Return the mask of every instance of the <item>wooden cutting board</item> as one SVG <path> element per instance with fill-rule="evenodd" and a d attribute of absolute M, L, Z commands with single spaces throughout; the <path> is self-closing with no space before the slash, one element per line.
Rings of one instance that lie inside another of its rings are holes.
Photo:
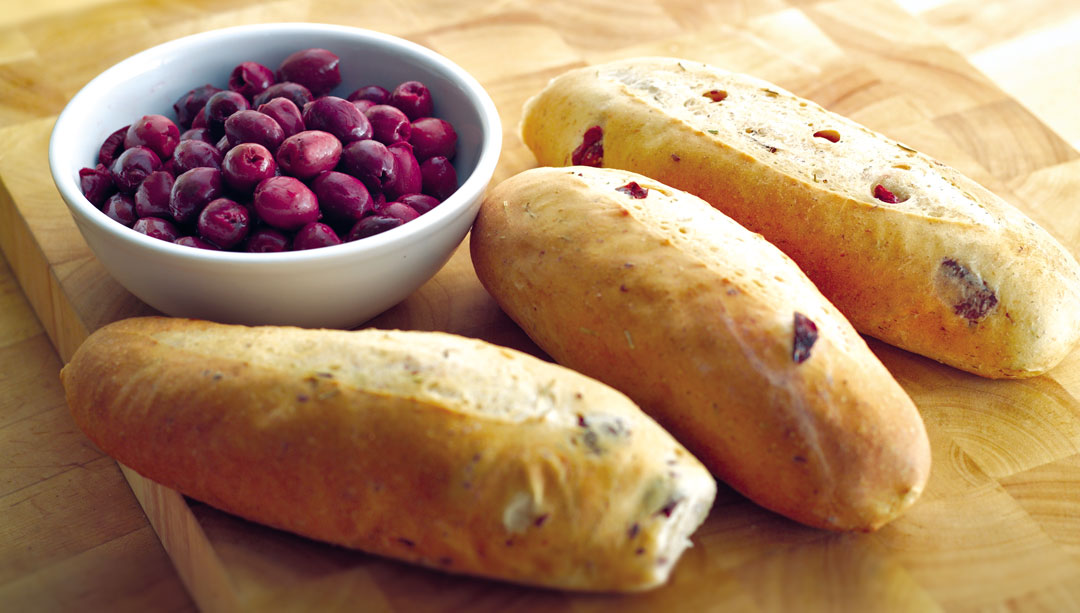
<path fill-rule="evenodd" d="M 523 101 L 553 76 L 572 67 L 635 55 L 678 55 L 761 76 L 954 165 L 1021 207 L 1077 254 L 1080 250 L 1080 211 L 1072 205 L 1080 164 L 1077 152 L 906 13 L 887 0 L 700 2 L 683 0 L 526 2 L 506 1 L 355 3 L 333 0 L 283 2 L 230 1 L 190 3 L 100 2 L 34 22 L 0 43 L 6 83 L 0 101 L 0 243 L 30 301 L 64 360 L 89 332 L 113 320 L 153 312 L 118 286 L 89 253 L 50 180 L 45 153 L 54 116 L 81 85 L 112 63 L 153 44 L 202 30 L 244 23 L 293 20 L 343 23 L 401 35 L 441 52 L 471 71 L 492 94 L 507 130 L 496 182 L 536 164 L 514 133 Z M 915 400 L 927 423 L 935 458 L 932 476 L 924 497 L 905 516 L 874 534 L 833 534 L 805 528 L 758 508 L 726 488 L 666 587 L 635 596 L 575 595 L 447 575 L 332 547 L 245 522 L 183 497 L 125 470 L 130 483 L 197 604 L 206 610 L 502 611 L 565 610 L 587 611 L 752 610 L 1080 610 L 1080 351 L 1047 376 L 1013 383 L 983 380 L 871 340 L 872 348 Z M 504 316 L 478 284 L 464 246 L 431 282 L 369 325 L 458 332 L 539 354 L 535 346 Z"/>

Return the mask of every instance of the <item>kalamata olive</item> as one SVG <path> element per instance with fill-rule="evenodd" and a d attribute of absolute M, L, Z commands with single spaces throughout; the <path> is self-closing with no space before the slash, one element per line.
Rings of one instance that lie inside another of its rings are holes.
<path fill-rule="evenodd" d="M 433 196 L 441 201 L 447 198 L 456 191 L 458 185 L 456 171 L 453 165 L 443 156 L 435 156 L 424 161 L 420 166 L 420 170 L 422 178 L 422 192 Z"/>
<path fill-rule="evenodd" d="M 388 105 L 374 105 L 367 110 L 365 114 L 372 127 L 372 138 L 387 145 L 402 141 L 409 141 L 411 132 L 411 126 L 409 118 L 398 108 Z"/>
<path fill-rule="evenodd" d="M 364 113 L 373 106 L 375 106 L 374 102 L 370 100 L 356 100 L 350 102 L 362 113 Z"/>
<path fill-rule="evenodd" d="M 194 222 L 201 211 L 209 202 L 222 196 L 223 184 L 220 170 L 206 167 L 199 167 L 187 171 L 177 177 L 174 182 L 170 197 L 169 209 L 172 216 L 178 223 L 183 224 Z"/>
<path fill-rule="evenodd" d="M 295 82 L 305 86 L 309 89 L 313 96 L 318 97 L 328 94 L 331 90 L 341 83 L 339 68 L 340 58 L 335 54 L 325 49 L 313 48 L 295 52 L 287 57 L 279 67 L 279 80 Z"/>
<path fill-rule="evenodd" d="M 400 109 L 413 121 L 433 114 L 433 101 L 429 89 L 419 81 L 407 81 L 398 85 L 390 94 L 389 104 Z"/>
<path fill-rule="evenodd" d="M 145 217 L 137 220 L 132 227 L 136 231 L 151 237 L 169 242 L 174 242 L 179 236 L 179 232 L 175 224 L 165 219 L 153 217 Z"/>
<path fill-rule="evenodd" d="M 125 126 L 110 134 L 105 140 L 99 149 L 98 160 L 99 164 L 103 164 L 108 167 L 112 165 L 115 160 L 125 148 L 124 143 L 129 126 Z"/>
<path fill-rule="evenodd" d="M 268 225 L 285 230 L 294 230 L 319 219 L 320 211 L 316 195 L 298 178 L 286 176 L 277 176 L 264 179 L 255 187 L 253 201 L 255 210 L 259 218 Z"/>
<path fill-rule="evenodd" d="M 355 90 L 346 98 L 350 101 L 354 102 L 362 100 L 368 100 L 375 104 L 384 104 L 388 103 L 390 96 L 390 92 L 381 86 L 375 85 L 366 85 Z"/>
<path fill-rule="evenodd" d="M 251 221 L 248 210 L 240 204 L 228 198 L 217 198 L 206 205 L 198 216 L 196 225 L 199 237 L 224 249 L 228 249 L 242 241 L 247 235 L 251 226 Z"/>
<path fill-rule="evenodd" d="M 220 169 L 223 156 L 214 144 L 200 140 L 189 139 L 179 142 L 173 154 L 174 169 L 177 174 L 182 174 L 194 168 L 205 167 Z"/>
<path fill-rule="evenodd" d="M 170 173 L 158 170 L 152 173 L 144 179 L 136 191 L 134 197 L 135 209 L 138 217 L 166 217 L 171 215 L 169 207 L 174 178 Z"/>
<path fill-rule="evenodd" d="M 217 141 L 215 146 L 222 155 L 222 156 L 226 153 L 231 149 L 231 144 L 227 136 L 222 135 L 220 139 Z"/>
<path fill-rule="evenodd" d="M 401 220 L 404 223 L 415 219 L 419 217 L 419 213 L 403 202 L 397 201 L 389 202 L 379 208 L 377 215 Z"/>
<path fill-rule="evenodd" d="M 341 244 L 342 242 L 336 232 L 328 225 L 318 222 L 314 222 L 305 225 L 299 229 L 293 237 L 292 246 L 293 250 L 303 250 L 326 247 Z"/>
<path fill-rule="evenodd" d="M 190 128 L 202 128 L 207 129 L 207 123 L 205 111 L 205 107 L 202 107 L 196 114 L 192 121 Z"/>
<path fill-rule="evenodd" d="M 371 197 L 366 187 L 359 179 L 345 173 L 330 171 L 319 174 L 312 182 L 311 187 L 317 197 L 320 208 L 327 217 L 334 221 L 347 221 L 351 223 L 359 219 L 372 210 L 373 204 Z"/>
<path fill-rule="evenodd" d="M 418 193 L 416 194 L 409 194 L 399 197 L 397 201 L 406 204 L 420 215 L 424 214 L 436 207 L 441 202 L 436 198 L 428 194 Z"/>
<path fill-rule="evenodd" d="M 228 82 L 229 89 L 239 93 L 250 100 L 275 82 L 273 71 L 264 65 L 251 61 L 245 61 L 236 66 L 230 74 Z"/>
<path fill-rule="evenodd" d="M 280 252 L 289 250 L 291 240 L 288 235 L 278 230 L 271 228 L 264 227 L 253 230 L 244 245 L 244 250 L 249 252 L 258 253 L 263 253 Z"/>
<path fill-rule="evenodd" d="M 304 130 L 305 126 L 300 110 L 290 99 L 283 97 L 276 97 L 258 106 L 257 110 L 273 118 L 283 130 L 284 138 L 291 136 Z"/>
<path fill-rule="evenodd" d="M 276 174 L 277 166 L 274 157 L 268 149 L 262 145 L 255 143 L 241 143 L 232 148 L 224 157 L 221 169 L 225 183 L 234 190 L 244 193 L 250 193 L 259 182 Z"/>
<path fill-rule="evenodd" d="M 177 173 L 175 169 L 175 160 L 172 158 L 164 161 L 159 169 L 160 172 L 165 172 L 171 176 L 175 177 Z"/>
<path fill-rule="evenodd" d="M 111 170 L 113 181 L 119 191 L 129 194 L 134 193 L 140 183 L 152 172 L 160 168 L 161 162 L 157 155 L 147 147 L 138 146 L 126 150 L 114 161 Z"/>
<path fill-rule="evenodd" d="M 136 212 L 135 204 L 131 195 L 122 193 L 115 193 L 107 198 L 102 206 L 102 211 L 110 218 L 126 226 L 130 227 L 136 222 L 139 217 Z"/>
<path fill-rule="evenodd" d="M 333 96 L 324 96 L 311 102 L 303 108 L 302 115 L 305 126 L 309 130 L 320 130 L 334 135 L 343 145 L 356 141 L 370 138 L 372 134 L 372 127 L 367 118 L 349 101 Z"/>
<path fill-rule="evenodd" d="M 188 235 L 190 236 L 183 236 L 178 238 L 173 241 L 176 244 L 189 247 L 212 250 L 220 250 L 220 248 L 213 244 L 198 237 Z"/>
<path fill-rule="evenodd" d="M 207 125 L 213 135 L 218 136 L 224 135 L 224 121 L 235 112 L 249 109 L 250 105 L 247 99 L 236 91 L 224 90 L 213 94 L 206 103 L 205 114 Z"/>
<path fill-rule="evenodd" d="M 207 128 L 203 127 L 204 128 L 191 128 L 181 133 L 179 140 L 181 141 L 190 140 L 197 140 L 212 144 L 216 142 L 216 138 L 215 140 Z"/>
<path fill-rule="evenodd" d="M 431 117 L 426 117 L 414 121 L 411 126 L 411 135 L 408 140 L 413 147 L 413 153 L 419 162 L 435 156 L 442 156 L 448 159 L 453 159 L 456 148 L 457 134 L 450 123 L 439 118 Z"/>
<path fill-rule="evenodd" d="M 345 172 L 360 179 L 371 192 L 380 192 L 393 182 L 394 176 L 394 162 L 393 157 L 385 145 L 377 141 L 368 139 L 351 143 L 344 148 L 341 157 L 341 166 Z"/>
<path fill-rule="evenodd" d="M 299 109 L 314 99 L 314 97 L 309 89 L 298 83 L 284 81 L 276 83 L 268 87 L 261 93 L 255 96 L 253 102 L 253 106 L 257 107 L 268 102 L 273 99 L 279 97 L 283 97 L 289 99 Z"/>
<path fill-rule="evenodd" d="M 330 133 L 317 130 L 305 130 L 284 140 L 276 153 L 275 158 L 282 171 L 289 175 L 303 179 L 309 179 L 324 171 L 331 170 L 338 164 L 342 151 L 342 143 Z"/>
<path fill-rule="evenodd" d="M 365 217 L 355 223 L 346 236 L 346 241 L 350 242 L 378 234 L 399 226 L 406 222 L 398 218 L 376 214 Z"/>
<path fill-rule="evenodd" d="M 215 93 L 222 90 L 212 85 L 207 84 L 190 90 L 184 94 L 175 102 L 173 106 L 177 119 L 178 126 L 183 129 L 190 128 L 195 117 L 205 106 L 208 99 Z"/>
<path fill-rule="evenodd" d="M 138 146 L 145 146 L 152 150 L 162 161 L 171 157 L 178 142 L 180 134 L 179 129 L 170 119 L 162 115 L 151 114 L 143 116 L 131 124 L 125 135 L 124 145 L 126 149 Z"/>
<path fill-rule="evenodd" d="M 99 209 L 106 199 L 116 191 L 111 173 L 105 164 L 99 163 L 95 168 L 83 168 L 79 170 L 80 184 L 80 189 L 89 202 Z"/>
<path fill-rule="evenodd" d="M 240 110 L 232 115 L 225 121 L 224 127 L 229 146 L 235 146 L 241 143 L 257 143 L 262 145 L 273 153 L 285 138 L 283 129 L 273 118 L 268 115 L 255 110 Z"/>
<path fill-rule="evenodd" d="M 392 180 L 384 189 L 388 199 L 393 200 L 402 195 L 422 192 L 422 176 L 419 165 L 412 153 L 411 146 L 406 142 L 398 142 L 387 147 L 394 161 L 394 167 Z"/>

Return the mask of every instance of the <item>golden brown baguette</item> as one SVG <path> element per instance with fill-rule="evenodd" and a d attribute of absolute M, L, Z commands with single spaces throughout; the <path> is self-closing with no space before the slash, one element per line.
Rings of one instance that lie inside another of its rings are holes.
<path fill-rule="evenodd" d="M 837 530 L 873 530 L 897 516 L 917 499 L 929 475 L 930 455 L 927 435 L 916 407 L 854 329 L 785 254 L 697 198 L 640 175 L 611 169 L 571 167 L 531 169 L 502 182 L 486 196 L 472 232 L 471 251 L 475 269 L 485 288 L 534 341 L 560 363 L 620 389 L 654 417 L 724 481 L 762 505 L 808 525 Z"/>
<path fill-rule="evenodd" d="M 77 423 L 103 451 L 150 479 L 239 516 L 317 539 L 452 572 L 574 590 L 635 591 L 662 584 L 712 504 L 716 483 L 702 465 L 622 394 L 565 368 L 477 340 L 434 332 L 302 330 L 297 328 L 228 326 L 192 320 L 145 318 L 120 321 L 92 334 L 61 372 L 67 398 Z"/>
<path fill-rule="evenodd" d="M 668 58 L 635 58 L 571 71 L 555 79 L 526 105 L 520 133 L 542 165 L 590 164 L 635 171 L 701 197 L 749 229 L 760 233 L 790 256 L 861 332 L 961 369 L 988 377 L 1025 377 L 1041 374 L 1060 362 L 1080 339 L 1080 266 L 1065 248 L 1018 210 L 954 169 L 769 83 L 691 61 Z"/>

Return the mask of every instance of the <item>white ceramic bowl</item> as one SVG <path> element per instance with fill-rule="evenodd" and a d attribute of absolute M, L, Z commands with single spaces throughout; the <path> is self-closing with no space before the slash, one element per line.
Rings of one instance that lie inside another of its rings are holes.
<path fill-rule="evenodd" d="M 356 28 L 308 23 L 283 23 L 235 27 L 183 37 L 134 55 L 100 74 L 77 93 L 59 116 L 51 136 L 49 158 L 53 178 L 88 245 L 110 274 L 133 294 L 165 314 L 234 323 L 353 328 L 404 299 L 439 270 L 467 234 L 499 158 L 502 135 L 497 109 L 479 83 L 461 68 L 435 52 L 400 38 Z M 377 84 L 389 89 L 406 80 L 419 80 L 429 87 L 436 104 L 436 115 L 452 123 L 459 136 L 454 163 L 461 187 L 431 212 L 392 230 L 354 242 L 306 251 L 258 254 L 213 251 L 181 246 L 145 236 L 108 218 L 81 194 L 78 171 L 96 165 L 98 147 L 110 133 L 145 114 L 158 113 L 173 117 L 172 104 L 187 90 L 208 83 L 224 88 L 231 69 L 244 60 L 256 61 L 275 69 L 291 52 L 312 47 L 326 48 L 340 56 L 342 83 L 332 94 L 344 97 L 360 85 Z"/>

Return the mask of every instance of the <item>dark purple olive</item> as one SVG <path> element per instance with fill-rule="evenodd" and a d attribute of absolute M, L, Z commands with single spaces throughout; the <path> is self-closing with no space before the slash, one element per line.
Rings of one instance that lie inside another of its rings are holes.
<path fill-rule="evenodd" d="M 250 105 L 247 99 L 236 91 L 224 90 L 213 94 L 206 103 L 205 114 L 207 126 L 215 137 L 224 135 L 224 123 L 227 118 L 236 112 L 249 109 Z"/>
<path fill-rule="evenodd" d="M 302 113 L 304 124 L 308 130 L 320 130 L 332 134 L 341 141 L 343 145 L 356 141 L 370 138 L 372 134 L 372 127 L 367 118 L 349 101 L 333 96 L 325 96 L 315 100 L 304 107 Z"/>
<path fill-rule="evenodd" d="M 159 169 L 160 172 L 165 172 L 171 176 L 175 177 L 178 173 L 176 172 L 175 165 L 175 160 L 171 158 L 162 163 L 161 167 Z"/>
<path fill-rule="evenodd" d="M 139 217 L 137 213 L 134 201 L 131 195 L 122 193 L 115 193 L 106 199 L 102 206 L 102 211 L 110 218 L 128 227 L 132 227 Z"/>
<path fill-rule="evenodd" d="M 256 95 L 253 101 L 253 106 L 257 107 L 268 102 L 273 99 L 279 97 L 283 97 L 288 99 L 296 105 L 298 109 L 315 99 L 309 89 L 298 83 L 287 82 L 279 82 L 270 86 L 260 94 Z"/>
<path fill-rule="evenodd" d="M 99 149 L 98 162 L 107 166 L 111 166 L 115 160 L 125 148 L 124 143 L 129 126 L 124 126 L 109 135 L 105 140 Z"/>
<path fill-rule="evenodd" d="M 303 179 L 309 179 L 325 171 L 331 170 L 338 164 L 342 151 L 342 143 L 330 133 L 316 130 L 305 130 L 284 140 L 275 156 L 277 163 L 286 174 Z"/>
<path fill-rule="evenodd" d="M 350 101 L 354 102 L 362 100 L 366 100 L 370 101 L 374 104 L 387 104 L 390 97 L 390 92 L 381 86 L 375 85 L 368 85 L 359 88 L 351 93 L 347 98 Z"/>
<path fill-rule="evenodd" d="M 258 106 L 257 110 L 271 117 L 278 123 L 282 130 L 285 138 L 305 130 L 304 120 L 297 105 L 287 98 L 278 97 Z"/>
<path fill-rule="evenodd" d="M 202 128 L 207 129 L 207 123 L 205 111 L 205 107 L 198 111 L 192 121 L 190 128 Z"/>
<path fill-rule="evenodd" d="M 374 102 L 370 100 L 356 100 L 350 102 L 362 113 L 364 113 L 373 106 L 375 106 Z"/>
<path fill-rule="evenodd" d="M 422 193 L 433 196 L 442 202 L 457 190 L 458 184 L 455 167 L 443 156 L 435 156 L 424 161 L 420 166 L 422 181 Z"/>
<path fill-rule="evenodd" d="M 223 135 L 217 142 L 215 146 L 222 155 L 222 156 L 230 150 L 232 146 L 227 136 Z"/>
<path fill-rule="evenodd" d="M 299 229 L 293 237 L 292 246 L 293 250 L 303 250 L 326 247 L 341 244 L 342 242 L 336 232 L 328 225 L 318 222 L 314 222 L 305 225 Z"/>
<path fill-rule="evenodd" d="M 370 194 L 365 186 L 359 179 L 345 173 L 330 171 L 319 174 L 312 182 L 311 187 L 318 199 L 319 206 L 330 220 L 339 221 L 355 222 L 373 209 L 373 203 Z"/>
<path fill-rule="evenodd" d="M 162 161 L 171 157 L 180 137 L 180 130 L 173 121 L 162 115 L 152 114 L 145 115 L 130 125 L 125 135 L 124 146 L 127 150 L 136 146 L 145 146 L 152 150 Z"/>
<path fill-rule="evenodd" d="M 398 85 L 391 93 L 389 100 L 389 104 L 400 109 L 413 121 L 433 114 L 433 104 L 432 97 L 427 87 L 417 81 L 407 81 Z"/>
<path fill-rule="evenodd" d="M 229 76 L 228 85 L 229 89 L 239 93 L 250 100 L 275 82 L 273 71 L 264 65 L 251 61 L 245 61 L 235 67 Z"/>
<path fill-rule="evenodd" d="M 430 195 L 421 193 L 409 194 L 399 197 L 397 201 L 406 204 L 411 208 L 421 215 L 425 214 L 440 204 L 441 201 Z"/>
<path fill-rule="evenodd" d="M 372 138 L 387 145 L 402 141 L 409 141 L 411 132 L 411 124 L 409 118 L 398 108 L 388 105 L 374 105 L 367 110 L 365 114 L 372 127 Z"/>
<path fill-rule="evenodd" d="M 424 117 L 413 122 L 411 128 L 411 135 L 408 140 L 413 147 L 413 152 L 418 161 L 422 163 L 426 159 L 437 156 L 442 156 L 452 160 L 456 149 L 457 135 L 450 122 L 434 117 Z"/>
<path fill-rule="evenodd" d="M 134 204 L 138 217 L 166 217 L 171 215 L 169 207 L 174 178 L 170 173 L 158 170 L 147 176 L 136 191 L 134 197 Z"/>
<path fill-rule="evenodd" d="M 259 143 L 271 151 L 275 151 L 285 137 L 284 131 L 276 121 L 268 115 L 255 110 L 248 109 L 236 112 L 226 120 L 224 126 L 227 139 L 230 146 L 235 146 L 241 143 Z"/>
<path fill-rule="evenodd" d="M 251 226 L 251 219 L 247 208 L 236 202 L 227 198 L 217 198 L 206 205 L 198 215 L 196 227 L 200 237 L 224 249 L 228 249 L 240 243 L 247 235 Z"/>
<path fill-rule="evenodd" d="M 345 172 L 360 179 L 371 192 L 382 192 L 394 179 L 394 161 L 392 155 L 385 145 L 375 140 L 365 140 L 351 143 L 344 148 L 341 157 L 341 166 Z"/>
<path fill-rule="evenodd" d="M 206 167 L 220 169 L 223 155 L 214 144 L 200 140 L 189 139 L 179 142 L 173 154 L 174 170 L 178 175 L 195 168 Z"/>
<path fill-rule="evenodd" d="M 222 196 L 223 187 L 221 171 L 217 169 L 204 167 L 189 170 L 176 177 L 170 196 L 169 210 L 171 215 L 178 223 L 183 224 L 194 222 L 201 211 L 209 202 Z"/>
<path fill-rule="evenodd" d="M 288 235 L 276 229 L 263 227 L 253 230 L 243 247 L 245 251 L 256 253 L 262 253 L 281 252 L 289 250 L 291 241 Z"/>
<path fill-rule="evenodd" d="M 394 217 L 380 215 L 376 214 L 365 217 L 357 222 L 350 230 L 346 237 L 346 241 L 350 242 L 378 234 L 399 226 L 406 222 L 402 220 Z"/>
<path fill-rule="evenodd" d="M 100 163 L 94 168 L 83 168 L 79 170 L 80 189 L 89 202 L 99 209 L 106 199 L 116 191 L 111 172 L 105 164 Z"/>
<path fill-rule="evenodd" d="M 181 133 L 179 140 L 181 141 L 190 140 L 197 140 L 212 144 L 215 143 L 215 140 L 207 128 L 203 127 L 201 128 L 191 128 Z"/>
<path fill-rule="evenodd" d="M 183 236 L 172 241 L 176 244 L 184 246 L 210 250 L 220 250 L 220 248 L 215 245 L 195 236 Z"/>
<path fill-rule="evenodd" d="M 117 157 L 111 168 L 112 178 L 118 190 L 124 193 L 130 194 L 134 193 L 140 183 L 152 172 L 160 168 L 161 162 L 157 155 L 147 147 L 139 146 L 126 150 Z"/>
<path fill-rule="evenodd" d="M 327 94 L 342 82 L 339 70 L 340 57 L 326 49 L 312 48 L 295 52 L 287 57 L 279 67 L 278 74 L 280 81 L 289 81 L 298 83 L 308 88 L 314 97 L 319 97 Z"/>
<path fill-rule="evenodd" d="M 176 225 L 165 219 L 153 217 L 145 217 L 137 220 L 132 227 L 136 231 L 151 237 L 169 242 L 173 242 L 180 236 Z"/>
<path fill-rule="evenodd" d="M 255 187 L 253 201 L 256 213 L 261 220 L 271 226 L 285 230 L 294 230 L 319 219 L 320 213 L 319 205 L 316 195 L 298 178 L 286 176 L 278 176 L 265 179 Z"/>
<path fill-rule="evenodd" d="M 393 202 L 389 202 L 378 209 L 377 215 L 401 220 L 403 224 L 419 217 L 419 213 L 408 205 L 398 200 Z"/>
<path fill-rule="evenodd" d="M 225 156 L 222 163 L 222 172 L 225 183 L 231 188 L 239 192 L 250 193 L 259 182 L 276 174 L 277 164 L 271 152 L 265 147 L 256 143 L 241 143 L 232 148 Z"/>
<path fill-rule="evenodd" d="M 419 165 L 412 153 L 410 145 L 406 142 L 398 142 L 387 147 L 394 161 L 394 168 L 391 182 L 387 185 L 384 190 L 388 199 L 393 200 L 402 195 L 422 192 L 422 177 Z"/>
<path fill-rule="evenodd" d="M 212 85 L 207 84 L 200 87 L 192 89 L 184 94 L 175 102 L 173 106 L 177 119 L 178 126 L 183 129 L 187 129 L 193 127 L 192 123 L 196 116 L 205 106 L 208 99 L 215 93 L 222 90 Z"/>

